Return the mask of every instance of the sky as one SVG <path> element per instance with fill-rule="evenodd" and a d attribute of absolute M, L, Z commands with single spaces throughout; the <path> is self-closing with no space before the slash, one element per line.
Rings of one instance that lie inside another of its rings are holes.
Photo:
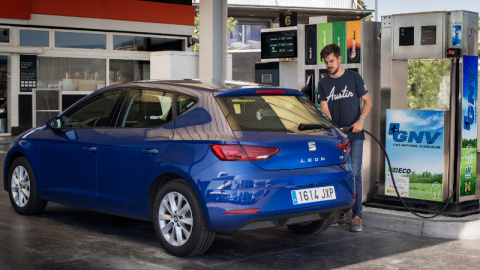
<path fill-rule="evenodd" d="M 377 8 L 378 10 L 377 21 L 381 21 L 381 16 L 396 14 L 436 11 L 444 11 L 463 10 L 476 12 L 480 13 L 480 0 L 377 0 Z M 367 7 L 366 9 L 375 10 L 375 0 L 363 0 Z M 373 14 L 373 21 L 375 18 L 375 14 Z"/>

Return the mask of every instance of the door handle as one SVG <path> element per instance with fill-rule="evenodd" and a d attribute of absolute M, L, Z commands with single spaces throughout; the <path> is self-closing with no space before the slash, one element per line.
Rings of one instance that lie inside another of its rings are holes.
<path fill-rule="evenodd" d="M 83 150 L 87 152 L 95 152 L 97 151 L 97 147 L 93 146 L 87 146 L 83 147 Z"/>
<path fill-rule="evenodd" d="M 158 154 L 159 151 L 156 149 L 143 149 L 142 152 L 143 154 L 148 155 L 153 155 Z"/>

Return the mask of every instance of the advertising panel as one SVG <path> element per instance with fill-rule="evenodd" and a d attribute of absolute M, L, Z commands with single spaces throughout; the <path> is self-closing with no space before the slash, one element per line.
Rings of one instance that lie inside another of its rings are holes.
<path fill-rule="evenodd" d="M 361 21 L 348 21 L 346 22 L 347 28 L 347 63 L 360 63 L 361 43 Z"/>
<path fill-rule="evenodd" d="M 463 80 L 462 109 L 463 125 L 462 132 L 461 170 L 460 197 L 464 196 L 475 195 L 476 179 L 476 160 L 477 138 L 477 107 L 478 85 L 478 56 L 463 55 Z"/>
<path fill-rule="evenodd" d="M 337 44 L 340 47 L 342 59 L 341 64 L 345 64 L 346 62 L 346 23 L 344 22 L 336 22 L 332 24 L 333 34 L 333 43 Z"/>
<path fill-rule="evenodd" d="M 305 65 L 317 65 L 317 26 L 315 25 L 305 25 Z"/>
<path fill-rule="evenodd" d="M 32 92 L 32 89 L 37 87 L 37 56 L 35 55 L 20 55 L 20 92 Z"/>
<path fill-rule="evenodd" d="M 462 46 L 462 26 L 460 25 L 452 25 L 452 34 L 451 32 L 452 40 L 452 46 Z"/>
<path fill-rule="evenodd" d="M 386 150 L 389 156 L 396 185 L 402 197 L 435 201 L 442 201 L 443 195 L 443 163 L 444 141 L 444 119 L 445 115 L 444 111 L 414 110 L 409 110 L 387 109 Z M 397 196 L 391 180 L 387 161 L 385 162 L 385 195 Z"/>
<path fill-rule="evenodd" d="M 318 58 L 319 64 L 325 64 L 325 63 L 321 58 L 320 53 L 323 48 L 327 45 L 332 43 L 332 27 L 331 23 L 321 23 L 323 24 L 318 24 Z"/>

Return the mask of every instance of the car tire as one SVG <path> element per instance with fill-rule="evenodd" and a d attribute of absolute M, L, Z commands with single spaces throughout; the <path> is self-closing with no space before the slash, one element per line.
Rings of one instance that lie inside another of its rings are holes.
<path fill-rule="evenodd" d="M 335 217 L 331 217 L 317 221 L 314 221 L 306 223 L 302 223 L 290 225 L 286 226 L 291 230 L 292 230 L 296 233 L 301 234 L 316 234 L 322 232 L 331 227 L 331 226 L 335 221 Z"/>
<path fill-rule="evenodd" d="M 163 246 L 170 254 L 177 256 L 195 256 L 206 252 L 214 240 L 215 234 L 206 223 L 201 204 L 192 187 L 184 180 L 178 179 L 169 182 L 159 189 L 154 203 L 153 214 L 153 219 L 156 235 Z"/>
<path fill-rule="evenodd" d="M 43 200 L 38 197 L 37 186 L 35 176 L 28 160 L 24 157 L 20 157 L 13 162 L 8 174 L 9 194 L 10 200 L 13 207 L 19 214 L 28 215 L 41 214 L 45 209 L 48 201 Z"/>

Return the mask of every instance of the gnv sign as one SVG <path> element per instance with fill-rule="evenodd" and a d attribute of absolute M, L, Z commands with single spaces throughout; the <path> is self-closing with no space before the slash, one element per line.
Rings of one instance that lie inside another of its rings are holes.
<path fill-rule="evenodd" d="M 445 143 L 444 139 L 445 112 L 440 110 L 412 110 L 388 109 L 386 114 L 385 139 L 385 147 L 390 159 L 397 186 L 401 196 L 415 199 L 440 201 L 444 198 L 443 183 L 443 175 L 444 171 L 443 164 L 445 164 L 444 153 L 444 147 Z M 385 173 L 385 195 L 396 195 L 390 175 L 390 171 L 386 162 Z"/>
<path fill-rule="evenodd" d="M 421 131 L 417 133 L 418 132 L 412 131 L 408 132 L 406 131 L 400 130 L 400 123 L 391 123 L 389 129 L 388 134 L 393 136 L 393 140 L 396 142 L 404 142 L 413 143 L 414 141 L 419 144 L 422 143 L 424 138 L 426 139 L 427 144 L 433 144 L 438 138 L 441 134 L 441 132 L 435 132 L 433 135 L 432 132 Z"/>

